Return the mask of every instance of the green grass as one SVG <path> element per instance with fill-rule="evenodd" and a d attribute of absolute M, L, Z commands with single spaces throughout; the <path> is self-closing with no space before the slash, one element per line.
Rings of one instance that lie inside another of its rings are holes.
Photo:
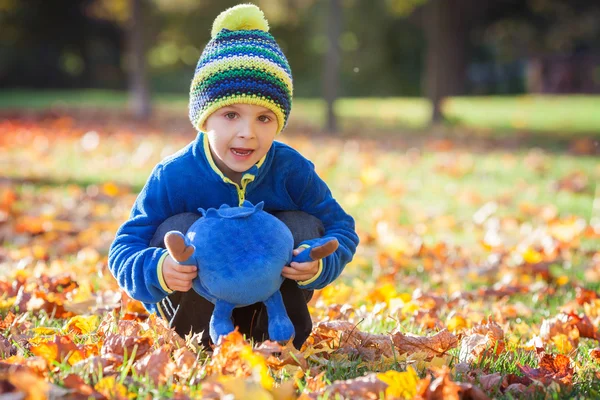
<path fill-rule="evenodd" d="M 445 115 L 449 124 L 485 130 L 489 129 L 504 132 L 524 131 L 541 132 L 552 132 L 553 136 L 566 138 L 578 135 L 600 136 L 600 96 L 571 95 L 567 96 L 523 96 L 456 97 L 449 99 L 444 106 Z M 367 134 L 373 134 L 375 130 L 404 129 L 422 129 L 426 127 L 431 110 L 429 102 L 421 98 L 341 98 L 336 105 L 336 111 L 339 115 L 341 128 L 346 131 L 363 131 Z M 7 90 L 0 93 L 0 109 L 39 109 L 59 107 L 123 108 L 127 103 L 127 94 L 123 92 L 101 90 L 45 91 Z M 325 125 L 325 103 L 319 99 L 295 98 L 290 124 L 319 130 Z M 154 96 L 154 102 L 161 109 L 177 113 L 184 117 L 187 115 L 187 95 L 159 94 Z"/>

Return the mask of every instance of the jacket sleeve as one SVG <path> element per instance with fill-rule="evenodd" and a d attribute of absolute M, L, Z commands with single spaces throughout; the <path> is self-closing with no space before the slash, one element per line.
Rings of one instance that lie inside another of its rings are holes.
<path fill-rule="evenodd" d="M 148 246 L 156 230 L 161 223 L 172 214 L 164 174 L 160 163 L 154 170 L 134 203 L 129 219 L 118 230 L 109 251 L 108 262 L 109 269 L 120 285 L 131 298 L 147 303 L 156 303 L 162 300 L 170 292 L 162 276 L 162 262 L 167 254 L 165 249 Z"/>
<path fill-rule="evenodd" d="M 320 289 L 326 286 L 338 277 L 346 265 L 352 260 L 359 241 L 358 235 L 355 231 L 355 221 L 350 215 L 346 213 L 333 197 L 329 188 L 314 170 L 314 166 L 310 161 L 305 160 L 304 174 L 305 178 L 301 188 L 296 187 L 290 191 L 300 210 L 315 216 L 321 220 L 325 228 L 324 237 L 335 237 L 340 244 L 336 251 L 322 260 L 320 271 L 316 276 L 307 281 L 299 282 L 300 287 L 307 289 Z M 301 243 L 301 245 L 309 245 L 316 240 L 309 240 Z"/>

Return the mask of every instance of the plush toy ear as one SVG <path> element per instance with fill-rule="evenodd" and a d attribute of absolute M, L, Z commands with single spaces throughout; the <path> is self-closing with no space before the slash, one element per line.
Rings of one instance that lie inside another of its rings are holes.
<path fill-rule="evenodd" d="M 198 210 L 202 216 L 203 215 L 206 219 L 206 217 L 209 218 L 218 217 L 218 213 L 216 209 L 212 208 L 208 208 L 210 209 L 206 210 L 202 208 L 198 208 Z"/>
<path fill-rule="evenodd" d="M 251 208 L 255 206 L 250 202 L 251 201 L 246 200 L 245 199 L 242 205 L 244 207 Z"/>
<path fill-rule="evenodd" d="M 256 211 L 262 211 L 264 207 L 264 201 L 259 202 L 255 207 L 254 207 Z"/>
<path fill-rule="evenodd" d="M 218 208 L 221 209 L 227 209 L 231 207 L 227 204 L 223 204 Z"/>

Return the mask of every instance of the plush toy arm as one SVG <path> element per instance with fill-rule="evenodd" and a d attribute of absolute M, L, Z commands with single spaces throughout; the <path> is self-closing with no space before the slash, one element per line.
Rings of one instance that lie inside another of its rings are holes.
<path fill-rule="evenodd" d="M 293 257 L 292 261 L 301 263 L 310 261 L 314 261 L 319 260 L 331 254 L 337 250 L 339 243 L 337 239 L 329 237 L 319 239 L 314 242 L 312 246 L 303 251 L 299 254 Z"/>
<path fill-rule="evenodd" d="M 167 249 L 172 258 L 180 264 L 185 265 L 196 265 L 193 255 L 195 251 L 195 248 L 180 231 L 170 231 L 165 234 L 164 241 Z"/>

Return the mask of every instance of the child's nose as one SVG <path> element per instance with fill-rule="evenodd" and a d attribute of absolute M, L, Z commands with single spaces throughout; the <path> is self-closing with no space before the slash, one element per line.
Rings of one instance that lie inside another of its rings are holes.
<path fill-rule="evenodd" d="M 254 126 L 250 123 L 244 123 L 240 128 L 239 133 L 238 131 L 238 136 L 241 137 L 249 139 L 250 138 L 254 138 L 255 135 L 254 130 Z"/>

